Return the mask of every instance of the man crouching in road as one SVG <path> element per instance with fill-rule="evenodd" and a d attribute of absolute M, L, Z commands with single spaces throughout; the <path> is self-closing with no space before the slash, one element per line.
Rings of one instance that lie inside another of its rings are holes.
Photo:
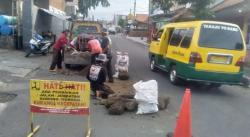
<path fill-rule="evenodd" d="M 53 56 L 51 65 L 49 69 L 49 71 L 53 72 L 58 71 L 62 71 L 62 69 L 63 51 L 64 47 L 68 44 L 68 40 L 67 37 L 69 33 L 69 30 L 64 30 L 56 42 L 53 47 Z M 57 70 L 55 70 L 55 68 L 57 65 Z"/>
<path fill-rule="evenodd" d="M 106 80 L 106 73 L 104 67 L 103 67 L 106 62 L 107 62 L 107 58 L 105 54 L 99 54 L 97 58 L 95 60 L 97 61 L 93 64 L 92 64 L 87 74 L 87 78 L 90 82 L 91 86 L 91 90 L 94 92 L 94 96 L 98 98 L 100 98 L 105 95 L 105 92 L 103 90 L 104 83 Z"/>

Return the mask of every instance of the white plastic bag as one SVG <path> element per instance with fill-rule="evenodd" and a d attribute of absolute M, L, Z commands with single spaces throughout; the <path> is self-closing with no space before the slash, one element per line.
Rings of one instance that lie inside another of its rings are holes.
<path fill-rule="evenodd" d="M 151 80 L 146 82 L 140 81 L 134 84 L 133 87 L 135 88 L 136 92 L 135 98 L 139 104 L 137 114 L 145 114 L 158 112 L 158 86 L 157 81 L 153 80 Z"/>
<path fill-rule="evenodd" d="M 148 103 L 140 102 L 138 106 L 138 109 L 136 114 L 147 114 L 154 113 L 158 112 L 158 105 L 154 103 Z"/>
<path fill-rule="evenodd" d="M 140 81 L 134 84 L 133 87 L 135 88 L 136 92 L 135 98 L 137 101 L 150 103 L 154 103 L 158 104 L 158 85 L 156 80 L 151 80 L 149 81 L 145 81 L 147 82 Z"/>

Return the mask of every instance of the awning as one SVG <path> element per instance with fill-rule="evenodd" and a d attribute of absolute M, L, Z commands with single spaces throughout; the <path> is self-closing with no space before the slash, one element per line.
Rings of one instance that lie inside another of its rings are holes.
<path fill-rule="evenodd" d="M 60 14 L 55 13 L 46 9 L 40 8 L 39 9 L 39 10 L 46 13 L 50 15 L 58 18 L 63 20 L 67 20 L 71 18 L 69 16 L 65 16 Z"/>

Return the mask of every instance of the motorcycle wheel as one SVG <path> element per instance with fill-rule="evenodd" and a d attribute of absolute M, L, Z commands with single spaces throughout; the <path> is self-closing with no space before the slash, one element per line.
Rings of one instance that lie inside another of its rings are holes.
<path fill-rule="evenodd" d="M 47 52 L 42 52 L 42 55 L 45 56 L 47 55 Z"/>
<path fill-rule="evenodd" d="M 26 54 L 25 56 L 26 58 L 29 57 L 32 52 L 30 49 L 29 49 Z"/>

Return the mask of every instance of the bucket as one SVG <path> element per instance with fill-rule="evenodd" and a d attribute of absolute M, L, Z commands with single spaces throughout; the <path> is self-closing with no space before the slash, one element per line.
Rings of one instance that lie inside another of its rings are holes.
<path fill-rule="evenodd" d="M 14 30 L 15 30 L 15 26 L 12 26 L 12 25 L 1 25 L 0 32 L 1 35 L 12 35 L 15 31 Z M 14 29 L 14 30 L 13 29 Z"/>
<path fill-rule="evenodd" d="M 16 25 L 17 23 L 17 18 L 13 16 L 0 15 L 0 25 Z"/>

